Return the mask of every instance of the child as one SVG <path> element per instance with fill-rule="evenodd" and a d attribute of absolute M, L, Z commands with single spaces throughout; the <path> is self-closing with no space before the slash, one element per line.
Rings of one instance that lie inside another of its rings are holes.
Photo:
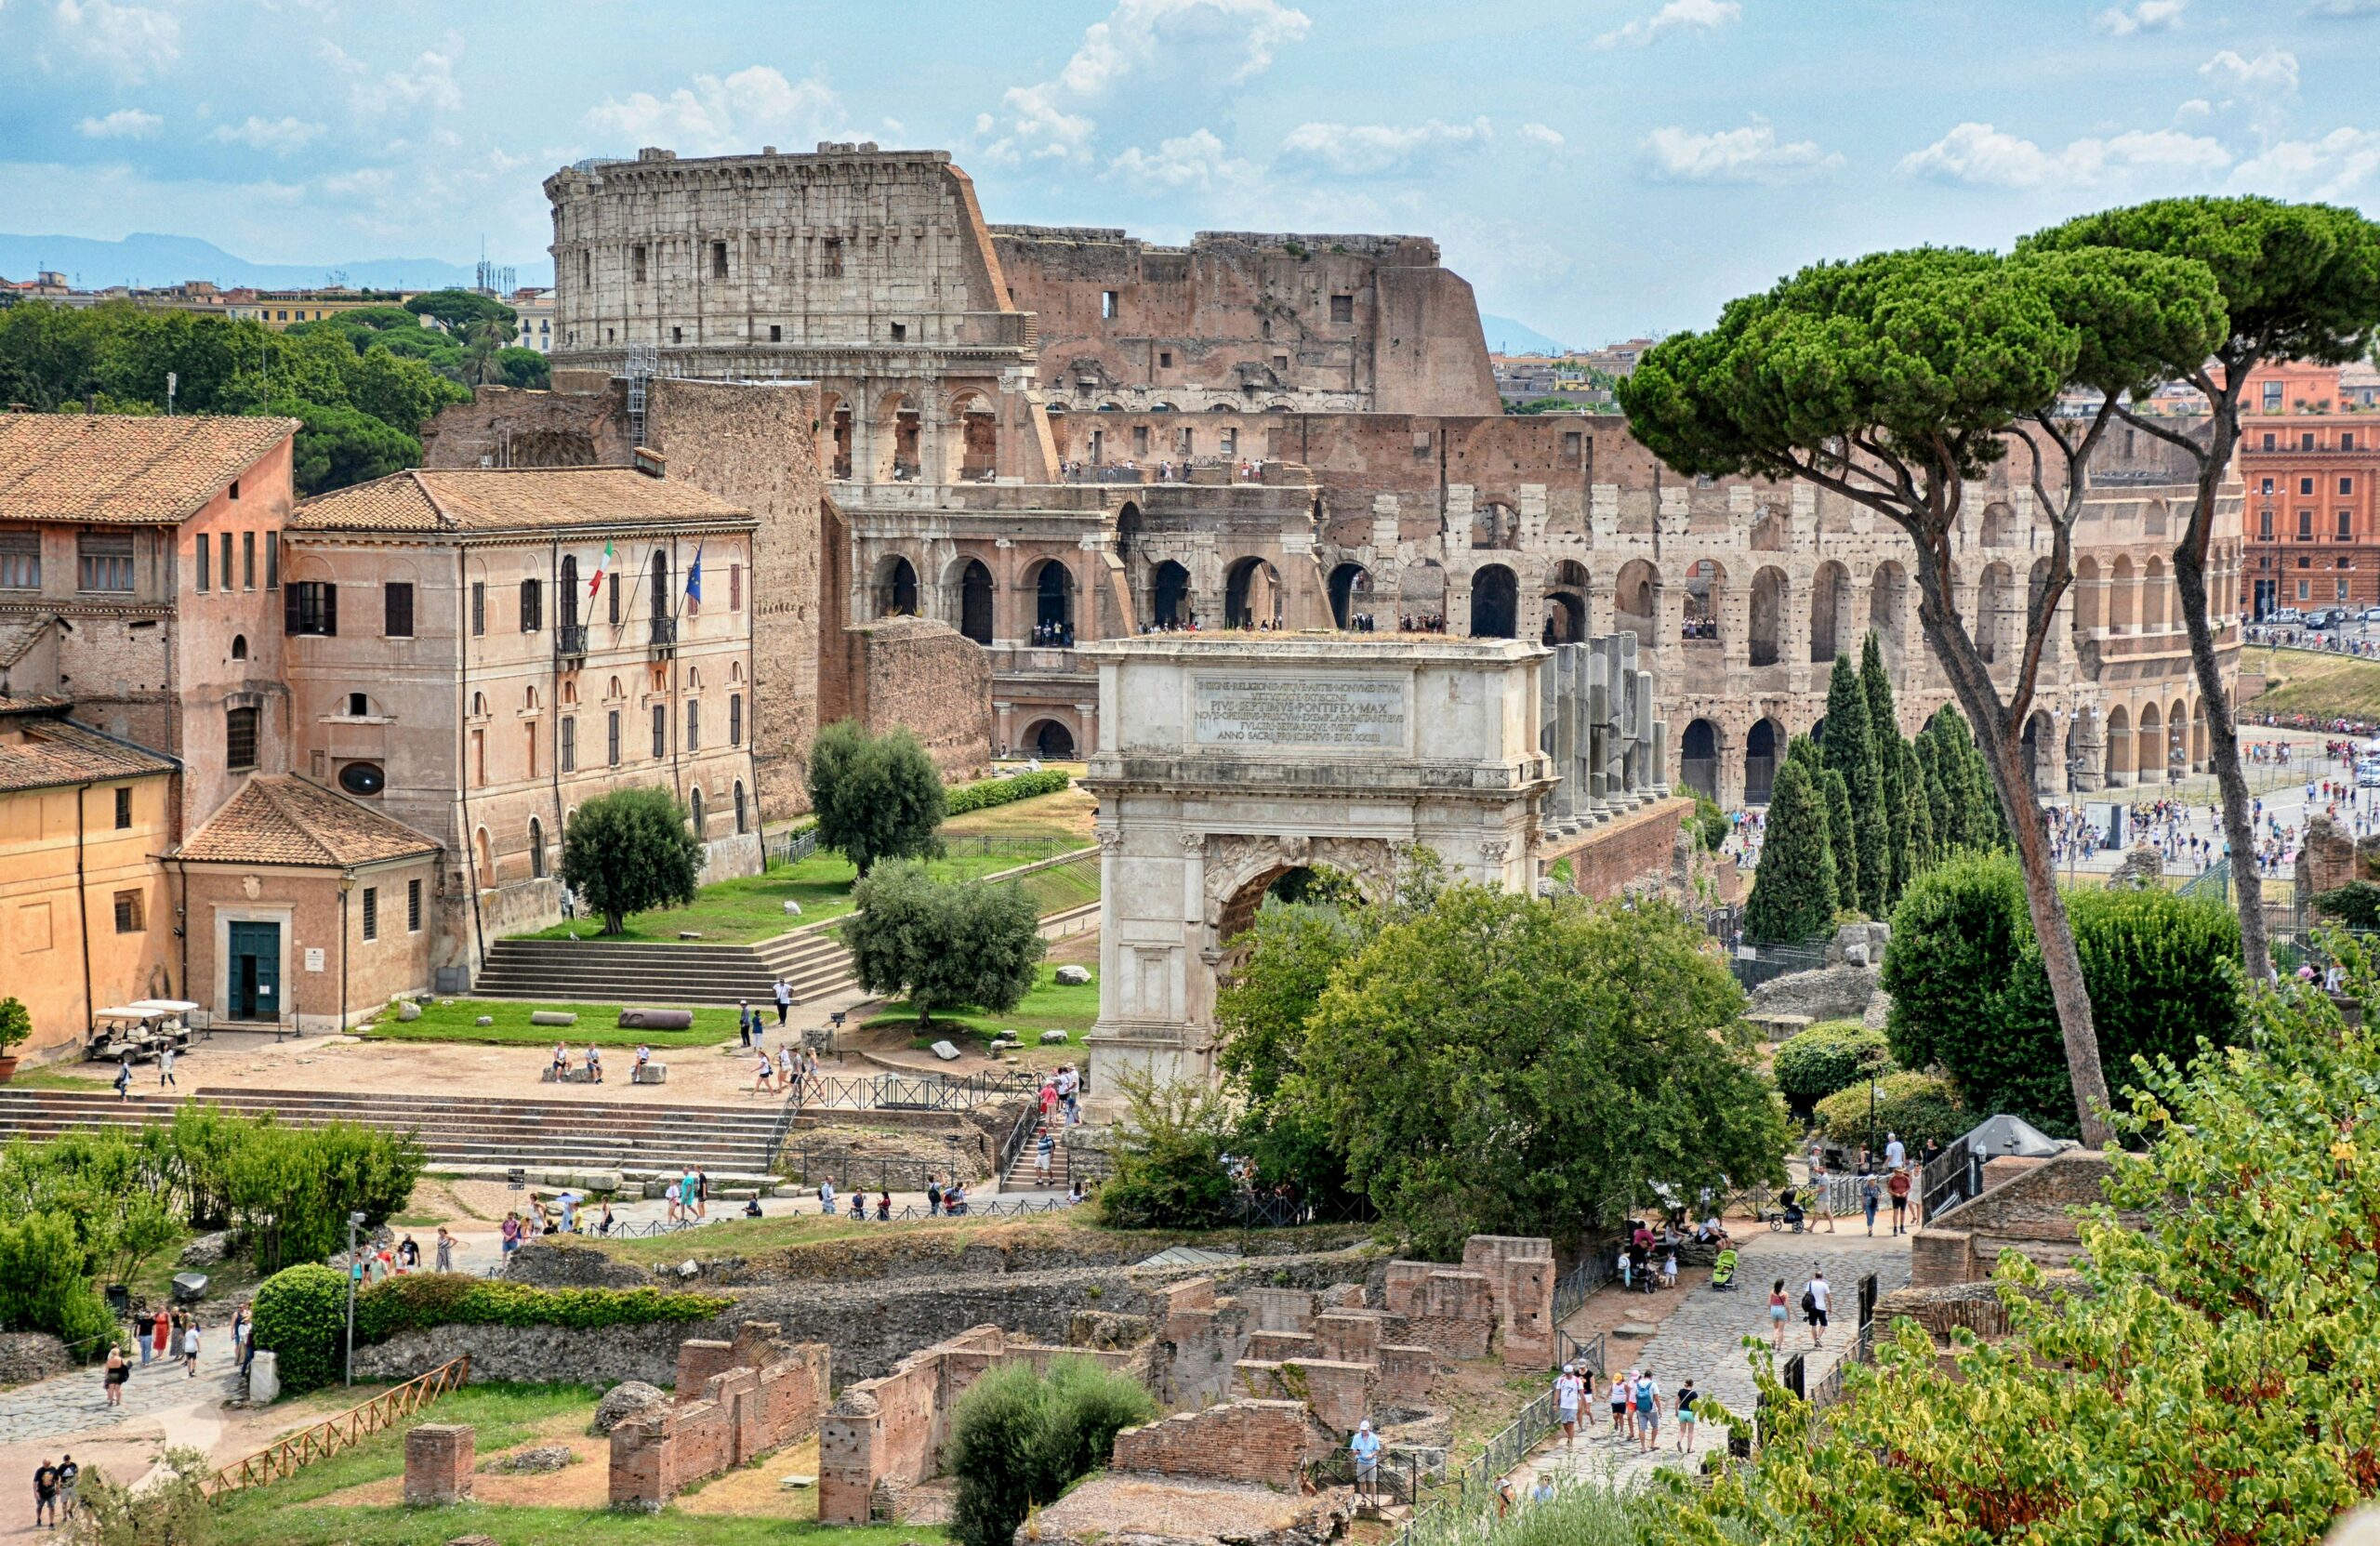
<path fill-rule="evenodd" d="M 1663 1262 L 1661 1271 L 1662 1288 L 1675 1288 L 1678 1272 L 1678 1263 L 1674 1247 L 1667 1252 Z"/>

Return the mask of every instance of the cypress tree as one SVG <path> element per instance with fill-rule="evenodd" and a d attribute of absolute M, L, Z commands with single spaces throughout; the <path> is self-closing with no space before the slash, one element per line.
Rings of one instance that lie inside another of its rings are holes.
<path fill-rule="evenodd" d="M 1827 822 L 1830 849 L 1833 858 L 1831 894 L 1835 910 L 1857 908 L 1856 854 L 1845 833 L 1838 833 L 1834 826 L 1834 810 L 1829 795 L 1828 771 L 1818 743 L 1805 736 L 1790 739 L 1783 761 L 1797 763 Z"/>
<path fill-rule="evenodd" d="M 1900 786 L 1904 792 L 1908 832 L 1907 858 L 1910 865 L 1905 872 L 1896 871 L 1903 890 L 1938 858 L 1938 845 L 1932 817 L 1932 801 L 1926 791 L 1925 774 L 1913 744 L 1904 739 L 1899 743 Z"/>
<path fill-rule="evenodd" d="M 1859 887 L 1856 856 L 1858 839 L 1847 784 L 1839 770 L 1829 768 L 1821 769 L 1829 818 L 1830 836 L 1837 857 L 1837 896 L 1842 910 L 1858 910 Z"/>
<path fill-rule="evenodd" d="M 1831 676 L 1822 750 L 1827 767 L 1842 775 L 1846 786 L 1856 855 L 1858 906 L 1872 918 L 1883 918 L 1888 910 L 1892 874 L 1888 807 L 1861 674 L 1847 658 L 1837 658 Z"/>
<path fill-rule="evenodd" d="M 1859 675 L 1870 713 L 1871 733 L 1879 763 L 1888 824 L 1888 904 L 1896 905 L 1913 874 L 1917 863 L 1912 850 L 1913 814 L 1909 808 L 1911 793 L 1904 778 L 1904 749 L 1907 744 L 1899 731 L 1893 694 L 1876 634 L 1871 629 L 1863 641 Z"/>
<path fill-rule="evenodd" d="M 1788 756 L 1776 773 L 1761 853 L 1744 916 L 1744 937 L 1754 943 L 1794 943 L 1829 932 L 1834 918 L 1837 882 L 1826 800 L 1812 779 L 1812 763 Z"/>

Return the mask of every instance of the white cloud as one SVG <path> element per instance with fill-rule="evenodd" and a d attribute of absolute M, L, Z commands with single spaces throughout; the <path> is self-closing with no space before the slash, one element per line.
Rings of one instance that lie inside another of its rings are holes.
<path fill-rule="evenodd" d="M 1961 123 L 1939 141 L 1904 157 L 1897 167 L 1903 174 L 1952 183 L 2014 189 L 2087 185 L 2135 175 L 2167 180 L 2201 178 L 2228 167 L 2233 157 L 2215 139 L 2174 130 L 2130 131 L 2105 139 L 2086 136 L 2055 151 L 1978 122 Z"/>
<path fill-rule="evenodd" d="M 2341 127 L 2318 139 L 2278 141 L 2237 167 L 2232 179 L 2240 187 L 2291 197 L 2345 201 L 2380 187 L 2380 131 Z"/>
<path fill-rule="evenodd" d="M 1560 132 L 1544 124 L 1531 123 L 1523 126 L 1517 132 L 1517 138 L 1524 142 L 1552 151 L 1558 151 L 1566 147 L 1566 139 Z"/>
<path fill-rule="evenodd" d="M 2298 85 L 2298 62 L 2294 53 L 2269 48 L 2250 60 L 2232 49 L 2223 49 L 2201 66 L 2199 73 L 2223 88 L 2247 99 L 2263 99 L 2294 95 Z"/>
<path fill-rule="evenodd" d="M 179 56 L 180 21 L 168 13 L 141 7 L 113 4 L 113 0 L 58 0 L 54 12 L 60 29 L 80 52 L 104 64 L 121 81 L 137 84 L 173 63 Z"/>
<path fill-rule="evenodd" d="M 1281 47 L 1302 39 L 1312 28 L 1309 17 L 1275 0 L 1120 0 L 1107 18 L 1086 28 L 1079 45 L 1052 79 L 1012 87 L 1002 94 L 1003 113 L 979 115 L 976 133 L 988 139 L 983 152 L 991 162 L 1013 165 L 1037 159 L 1085 164 L 1091 160 L 1097 123 L 1088 111 L 1127 80 L 1175 82 L 1183 92 L 1242 82 L 1268 69 Z"/>
<path fill-rule="evenodd" d="M 1109 175 L 1151 193 L 1209 192 L 1226 188 L 1245 188 L 1255 184 L 1259 175 L 1252 163 L 1230 157 L 1221 139 L 1203 126 L 1187 136 L 1164 139 L 1154 154 L 1131 146 L 1112 161 Z"/>
<path fill-rule="evenodd" d="M 316 57 L 333 68 L 344 73 L 363 73 L 367 68 L 363 61 L 356 59 L 333 41 L 326 39 L 318 39 L 313 46 Z"/>
<path fill-rule="evenodd" d="M 2139 0 L 2131 6 L 2117 5 L 2100 13 L 2096 20 L 2096 26 L 2102 31 L 2117 36 L 2171 29 L 2179 26 L 2188 0 Z"/>
<path fill-rule="evenodd" d="M 260 151 L 270 151 L 285 156 L 303 147 L 323 134 L 323 126 L 286 116 L 272 121 L 253 115 L 238 126 L 220 126 L 214 130 L 212 138 L 218 142 L 240 144 Z"/>
<path fill-rule="evenodd" d="M 86 137 L 95 139 L 145 139 L 154 134 L 165 122 L 161 116 L 135 109 L 119 109 L 100 117 L 86 117 L 77 124 L 77 132 Z"/>
<path fill-rule="evenodd" d="M 1758 118 L 1745 127 L 1699 135 L 1676 126 L 1656 128 L 1640 146 L 1656 175 L 1673 180 L 1726 183 L 1780 183 L 1806 179 L 1841 166 L 1844 158 L 1809 140 L 1779 142 L 1772 125 Z"/>
<path fill-rule="evenodd" d="M 406 69 L 386 73 L 377 84 L 355 83 L 350 97 L 359 112 L 366 114 L 423 108 L 439 112 L 459 112 L 463 99 L 452 72 L 465 46 L 461 35 L 450 32 L 438 47 L 423 50 Z"/>
<path fill-rule="evenodd" d="M 1297 126 L 1283 140 L 1284 157 L 1341 177 L 1393 175 L 1413 170 L 1426 164 L 1486 145 L 1493 137 L 1490 122 L 1483 115 L 1467 124 L 1449 124 L 1434 118 L 1417 126 L 1354 125 L 1315 122 Z"/>
<path fill-rule="evenodd" d="M 1650 17 L 1633 20 L 1619 29 L 1595 38 L 1596 47 L 1646 46 L 1665 33 L 1687 29 L 1712 31 L 1740 19 L 1741 7 L 1738 0 L 1669 0 Z"/>
<path fill-rule="evenodd" d="M 639 91 L 624 99 L 609 99 L 586 113 L 586 123 L 640 145 L 656 144 L 698 153 L 757 152 L 765 142 L 797 149 L 804 139 L 833 138 L 844 110 L 839 95 L 824 81 L 814 77 L 793 83 L 775 68 L 755 65 L 724 76 L 700 75 L 665 99 Z"/>

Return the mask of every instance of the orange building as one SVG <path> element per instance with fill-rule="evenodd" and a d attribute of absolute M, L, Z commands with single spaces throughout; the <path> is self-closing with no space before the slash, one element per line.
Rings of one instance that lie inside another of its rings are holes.
<path fill-rule="evenodd" d="M 2246 496 L 2243 509 L 2249 616 L 2257 619 L 2283 608 L 2367 607 L 2380 603 L 2380 410 L 2364 392 L 2341 390 L 2342 367 L 2290 362 L 2268 365 L 2252 373 L 2241 403 L 2240 468 Z"/>

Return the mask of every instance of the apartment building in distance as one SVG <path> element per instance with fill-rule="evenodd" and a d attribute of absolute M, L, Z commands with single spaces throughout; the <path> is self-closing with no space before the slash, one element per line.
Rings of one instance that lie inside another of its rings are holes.
<path fill-rule="evenodd" d="M 2240 470 L 2246 496 L 2243 516 L 2248 615 L 2258 619 L 2282 608 L 2367 607 L 2380 603 L 2380 380 L 2370 369 L 2286 362 L 2262 366 L 2251 376 L 2241 402 Z"/>

